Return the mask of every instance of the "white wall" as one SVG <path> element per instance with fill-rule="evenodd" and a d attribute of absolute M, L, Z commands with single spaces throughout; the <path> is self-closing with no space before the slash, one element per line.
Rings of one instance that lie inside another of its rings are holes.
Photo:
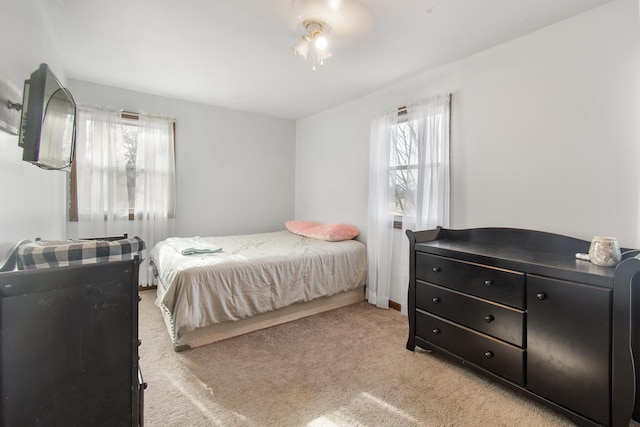
<path fill-rule="evenodd" d="M 177 207 L 174 232 L 176 236 L 240 234 L 283 230 L 285 221 L 294 218 L 294 178 L 295 122 L 249 113 L 245 113 L 70 79 L 68 87 L 78 103 L 175 117 L 176 125 Z"/>
<path fill-rule="evenodd" d="M 297 121 L 296 136 L 295 212 L 296 219 L 305 220 L 314 220 L 333 223 L 338 222 L 351 223 L 361 230 L 361 240 L 366 235 L 368 184 L 368 147 L 370 114 L 373 106 L 361 100 Z"/>
<path fill-rule="evenodd" d="M 22 161 L 22 149 L 17 146 L 19 137 L 0 131 L 0 194 L 2 198 L 2 209 L 0 209 L 0 244 L 38 237 L 58 239 L 65 237 L 66 173 L 58 171 L 46 171 Z M 64 83 L 65 77 L 58 60 L 57 48 L 52 42 L 48 34 L 47 23 L 41 14 L 37 0 L 23 0 L 17 1 L 1 0 L 0 26 L 3 35 L 0 39 L 0 79 L 8 81 L 22 92 L 24 80 L 43 63 L 49 64 L 59 79 Z M 0 108 L 5 108 L 4 103 Z"/>
<path fill-rule="evenodd" d="M 437 69 L 424 72 L 362 98 L 297 122 L 296 146 L 296 218 L 352 222 L 364 231 L 362 239 L 366 241 L 369 124 L 375 113 L 439 93 L 452 92 L 452 228 L 503 226 L 547 231 L 589 240 L 594 235 L 615 235 L 623 246 L 640 247 L 638 236 L 639 128 L 640 31 L 637 0 L 618 0 L 599 8 L 499 46 Z M 406 275 L 404 271 L 392 284 L 391 299 L 406 305 Z M 408 244 L 406 237 L 399 235 L 398 244 Z"/>

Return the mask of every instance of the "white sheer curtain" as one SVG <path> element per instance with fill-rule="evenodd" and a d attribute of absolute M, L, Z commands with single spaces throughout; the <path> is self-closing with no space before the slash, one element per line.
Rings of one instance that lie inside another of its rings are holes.
<path fill-rule="evenodd" d="M 149 251 L 157 243 L 171 236 L 173 231 L 173 220 L 175 209 L 175 149 L 174 142 L 173 121 L 164 118 L 148 117 L 139 118 L 141 127 L 137 143 L 135 200 L 134 219 L 131 223 L 133 233 L 143 238 Z M 140 282 L 144 284 L 151 284 L 153 277 L 146 260 L 140 267 Z"/>
<path fill-rule="evenodd" d="M 397 109 L 383 113 L 373 119 L 371 129 L 369 198 L 367 247 L 368 251 L 368 302 L 382 308 L 388 308 L 391 284 L 395 277 L 400 277 L 402 291 L 405 296 L 408 280 L 408 243 L 403 235 L 399 250 L 394 250 L 394 221 L 402 221 L 402 234 L 407 229 L 430 229 L 439 225 L 449 227 L 450 167 L 449 153 L 450 135 L 450 94 L 430 98 L 406 107 L 401 115 Z M 403 157 L 404 168 L 397 163 L 398 157 Z M 402 147 L 403 153 L 397 157 L 396 147 Z M 402 303 L 404 313 L 407 303 Z"/>
<path fill-rule="evenodd" d="M 123 161 L 120 150 L 123 145 L 123 135 L 119 125 L 121 120 L 119 112 L 98 109 L 79 107 L 77 121 L 76 163 L 79 231 L 83 237 L 90 237 L 94 235 L 107 235 L 113 232 L 114 223 L 128 221 L 128 195 L 126 173 L 126 165 Z"/>
<path fill-rule="evenodd" d="M 125 144 L 122 112 L 80 106 L 78 110 L 76 156 L 76 179 L 78 218 L 76 237 L 91 237 L 126 234 L 143 238 L 149 250 L 159 241 L 171 236 L 175 204 L 175 173 L 173 119 L 141 116 L 134 122 L 137 135 L 135 146 Z M 127 158 L 135 158 L 135 195 L 130 198 L 127 177 Z M 152 277 L 149 273 L 148 253 L 140 268 L 140 285 L 152 283 Z M 135 156 L 127 155 L 126 151 L 135 149 Z M 130 221 L 130 213 L 134 214 Z"/>

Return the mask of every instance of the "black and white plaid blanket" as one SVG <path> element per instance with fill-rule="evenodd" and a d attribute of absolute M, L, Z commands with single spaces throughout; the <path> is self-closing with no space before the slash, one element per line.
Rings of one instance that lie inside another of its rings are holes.
<path fill-rule="evenodd" d="M 142 252 L 146 249 L 145 241 L 138 237 L 110 241 L 102 240 L 48 241 L 39 241 L 22 244 L 18 249 L 17 260 L 17 269 L 22 270 L 99 263 L 132 259 L 136 254 L 143 258 Z"/>

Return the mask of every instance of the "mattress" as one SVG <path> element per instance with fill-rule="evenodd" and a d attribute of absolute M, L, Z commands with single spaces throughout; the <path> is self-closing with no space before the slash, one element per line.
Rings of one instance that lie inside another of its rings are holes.
<path fill-rule="evenodd" d="M 338 242 L 328 242 L 300 236 L 287 231 L 269 233 L 216 237 L 196 237 L 180 239 L 172 238 L 158 243 L 148 255 L 157 280 L 157 304 L 163 312 L 174 346 L 179 346 L 182 337 L 194 330 L 217 324 L 240 320 L 325 296 L 330 296 L 362 287 L 366 281 L 366 248 L 361 242 L 350 240 Z M 201 250 L 184 256 L 179 248 L 196 247 Z M 210 253 L 200 252 L 208 247 L 213 248 Z"/>

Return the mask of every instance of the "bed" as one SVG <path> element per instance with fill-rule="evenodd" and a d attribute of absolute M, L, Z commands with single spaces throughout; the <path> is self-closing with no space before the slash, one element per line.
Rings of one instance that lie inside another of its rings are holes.
<path fill-rule="evenodd" d="M 277 232 L 217 237 L 170 238 L 157 244 L 149 254 L 157 288 L 156 303 L 160 308 L 175 351 L 181 351 L 314 314 L 363 301 L 366 278 L 366 249 L 363 243 L 355 240 L 330 241 L 304 236 L 286 230 Z"/>

